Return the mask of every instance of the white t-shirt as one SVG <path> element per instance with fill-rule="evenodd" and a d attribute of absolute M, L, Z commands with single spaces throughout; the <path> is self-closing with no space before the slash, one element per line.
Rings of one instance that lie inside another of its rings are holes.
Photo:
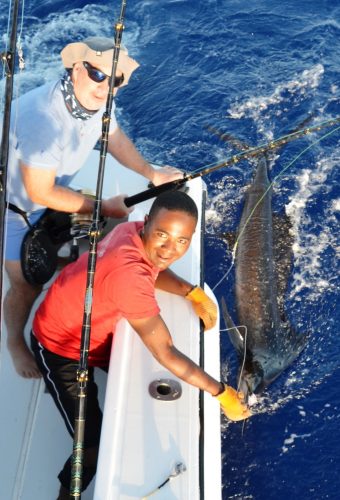
<path fill-rule="evenodd" d="M 56 184 L 66 186 L 70 183 L 73 177 L 83 165 L 102 133 L 102 116 L 105 110 L 105 105 L 88 120 L 80 120 L 73 117 L 66 108 L 60 88 L 60 81 L 41 86 L 25 94 L 12 104 L 12 112 L 10 142 L 7 178 L 7 200 L 28 213 L 42 208 L 42 206 L 32 202 L 28 197 L 23 183 L 19 166 L 19 160 L 29 167 L 56 170 Z M 110 134 L 117 126 L 113 104 L 110 127 Z"/>

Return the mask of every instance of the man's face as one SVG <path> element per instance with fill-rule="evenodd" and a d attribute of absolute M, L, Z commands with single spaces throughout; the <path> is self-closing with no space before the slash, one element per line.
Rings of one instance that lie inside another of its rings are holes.
<path fill-rule="evenodd" d="M 189 247 L 196 227 L 196 219 L 186 212 L 180 211 L 172 211 L 162 208 L 157 214 L 147 221 L 144 228 L 143 244 L 147 255 L 150 261 L 161 270 L 168 268 L 173 262 L 177 260 L 185 254 Z"/>
<path fill-rule="evenodd" d="M 90 78 L 89 73 L 83 62 L 78 62 L 73 66 L 72 77 L 75 95 L 82 106 L 89 110 L 95 111 L 101 108 L 106 102 L 109 89 L 109 79 L 105 78 L 102 82 L 97 82 Z M 95 68 L 109 76 L 111 75 L 111 67 L 98 65 Z M 117 67 L 116 77 L 120 77 L 123 73 Z M 114 87 L 114 96 L 118 89 Z"/>

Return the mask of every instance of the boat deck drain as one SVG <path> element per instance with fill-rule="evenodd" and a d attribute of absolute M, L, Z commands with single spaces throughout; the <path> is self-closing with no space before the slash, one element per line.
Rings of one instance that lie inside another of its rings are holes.
<path fill-rule="evenodd" d="M 160 379 L 152 381 L 149 385 L 149 394 L 154 398 L 158 400 L 165 401 L 172 401 L 176 400 L 180 398 L 182 393 L 182 388 L 179 382 L 175 380 L 171 379 Z"/>

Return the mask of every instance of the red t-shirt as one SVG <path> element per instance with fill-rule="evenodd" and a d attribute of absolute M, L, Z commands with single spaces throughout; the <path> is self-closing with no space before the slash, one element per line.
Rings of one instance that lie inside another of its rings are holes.
<path fill-rule="evenodd" d="M 157 315 L 160 310 L 155 298 L 155 281 L 160 270 L 150 262 L 146 255 L 139 232 L 143 226 L 143 222 L 126 222 L 115 227 L 98 245 L 92 304 L 90 345 L 88 361 L 90 366 L 104 366 L 108 364 L 113 334 L 118 320 L 123 317 L 127 319 L 140 319 Z M 80 355 L 80 348 L 87 274 L 88 251 L 75 262 L 65 267 L 51 287 L 36 313 L 33 323 L 33 331 L 37 339 L 47 349 L 63 357 L 78 360 Z"/>

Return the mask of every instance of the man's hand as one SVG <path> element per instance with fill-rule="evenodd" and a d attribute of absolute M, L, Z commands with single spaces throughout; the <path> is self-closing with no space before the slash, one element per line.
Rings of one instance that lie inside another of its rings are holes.
<path fill-rule="evenodd" d="M 106 200 L 103 200 L 102 205 L 101 215 L 108 217 L 116 218 L 120 218 L 127 217 L 134 209 L 134 207 L 127 207 L 123 200 L 129 196 L 126 194 L 120 194 L 120 195 L 110 198 Z"/>
<path fill-rule="evenodd" d="M 139 174 L 144 176 L 155 186 L 178 179 L 182 179 L 184 174 L 183 172 L 176 168 L 168 166 L 164 166 L 159 169 L 154 168 L 137 150 L 131 141 L 121 129 L 118 127 L 109 135 L 108 144 L 108 151 L 123 165 Z"/>
<path fill-rule="evenodd" d="M 216 324 L 217 316 L 217 306 L 204 291 L 203 289 L 197 286 L 188 293 L 185 298 L 191 302 L 196 313 L 202 320 L 205 326 L 205 330 L 210 329 Z"/>
<path fill-rule="evenodd" d="M 165 166 L 159 169 L 154 169 L 152 176 L 151 181 L 155 186 L 183 178 L 185 174 L 180 170 L 174 167 L 169 166 Z"/>
<path fill-rule="evenodd" d="M 251 416 L 251 412 L 247 407 L 244 402 L 244 397 L 242 392 L 238 392 L 230 386 L 225 385 L 225 390 L 220 394 L 214 397 L 220 402 L 221 408 L 227 418 L 233 421 L 238 421 L 243 420 Z"/>

